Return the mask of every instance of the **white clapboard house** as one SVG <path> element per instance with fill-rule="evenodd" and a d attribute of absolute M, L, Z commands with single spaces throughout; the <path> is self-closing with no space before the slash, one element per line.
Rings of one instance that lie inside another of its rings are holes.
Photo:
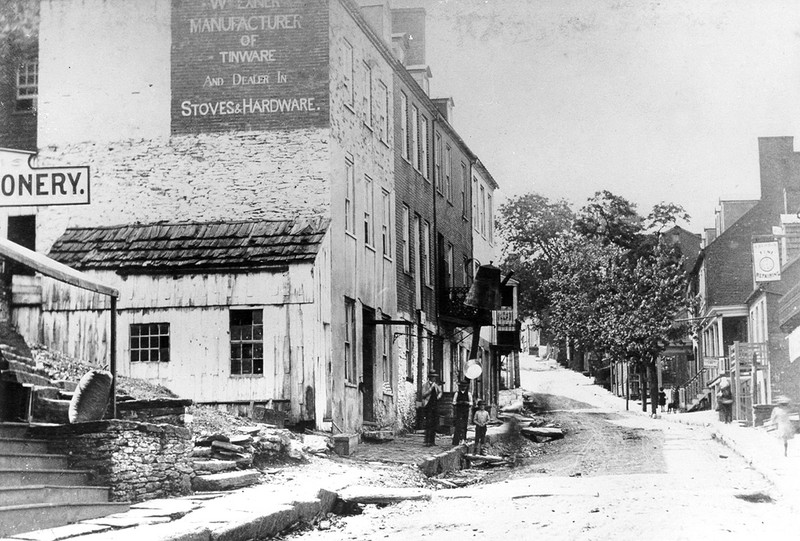
<path fill-rule="evenodd" d="M 117 329 L 117 373 L 161 384 L 183 397 L 245 413 L 259 406 L 285 413 L 287 422 L 320 426 L 325 413 L 329 334 L 330 288 L 328 218 L 286 220 L 140 224 L 105 227 L 68 228 L 50 249 L 49 257 L 93 276 L 119 290 Z M 38 336 L 40 342 L 78 358 L 107 360 L 110 343 L 109 298 L 62 284 L 46 277 L 14 276 L 14 319 L 24 336 Z"/>

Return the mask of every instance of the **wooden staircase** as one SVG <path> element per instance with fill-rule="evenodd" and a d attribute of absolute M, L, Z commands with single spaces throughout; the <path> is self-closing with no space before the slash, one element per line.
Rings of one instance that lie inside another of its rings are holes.
<path fill-rule="evenodd" d="M 27 434 L 29 424 L 22 423 L 0 423 L 0 537 L 31 531 L 52 528 L 128 510 L 130 504 L 109 502 L 109 489 L 105 487 L 90 486 L 91 472 L 87 470 L 68 470 L 67 456 L 48 454 L 46 441 L 30 439 Z"/>

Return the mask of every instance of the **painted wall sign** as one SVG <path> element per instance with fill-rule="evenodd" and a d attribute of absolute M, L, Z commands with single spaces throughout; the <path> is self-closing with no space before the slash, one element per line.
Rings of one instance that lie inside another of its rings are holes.
<path fill-rule="evenodd" d="M 194 133 L 206 131 L 246 130 L 324 126 L 328 125 L 328 11 L 325 5 L 304 0 L 183 0 L 172 5 L 172 133 Z"/>
<path fill-rule="evenodd" d="M 89 185 L 90 175 L 88 166 L 36 167 L 30 165 L 36 153 L 20 150 L 0 149 L 0 207 L 23 206 L 75 205 L 91 203 Z"/>
<path fill-rule="evenodd" d="M 777 281 L 781 279 L 781 275 L 779 249 L 777 240 L 767 242 L 755 242 L 752 244 L 753 256 L 753 265 L 756 282 L 773 281 Z"/>

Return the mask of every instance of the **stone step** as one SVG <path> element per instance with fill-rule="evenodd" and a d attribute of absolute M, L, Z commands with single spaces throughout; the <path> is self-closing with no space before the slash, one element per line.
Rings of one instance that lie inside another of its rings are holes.
<path fill-rule="evenodd" d="M 0 380 L 21 383 L 26 383 L 46 387 L 51 386 L 50 380 L 46 377 L 29 372 L 12 370 L 2 370 L 0 373 Z"/>
<path fill-rule="evenodd" d="M 4 454 L 19 453 L 36 453 L 45 454 L 48 450 L 48 444 L 46 440 L 38 440 L 26 438 L 8 438 L 0 437 L 0 453 Z"/>
<path fill-rule="evenodd" d="M 0 507 L 19 505 L 68 502 L 73 503 L 107 503 L 109 498 L 109 489 L 105 487 L 85 486 L 65 486 L 31 485 L 32 486 L 8 487 L 0 488 Z"/>
<path fill-rule="evenodd" d="M 261 473 L 257 470 L 241 470 L 239 471 L 214 474 L 196 476 L 192 481 L 192 489 L 199 492 L 218 491 L 224 491 L 236 489 L 256 484 L 260 481 Z"/>
<path fill-rule="evenodd" d="M 128 503 L 110 503 L 57 503 L 35 504 L 0 507 L 0 536 L 9 536 L 32 531 L 42 530 L 90 519 L 102 517 L 112 514 L 125 512 L 130 508 Z"/>
<path fill-rule="evenodd" d="M 34 403 L 33 412 L 34 420 L 45 422 L 59 424 L 69 424 L 69 414 L 70 400 L 45 398 L 37 398 Z"/>
<path fill-rule="evenodd" d="M 210 474 L 220 473 L 237 469 L 237 462 L 229 460 L 194 460 L 193 465 L 195 472 L 206 472 Z"/>
<path fill-rule="evenodd" d="M 15 469 L 0 469 L 0 486 L 5 487 L 19 486 L 38 485 L 76 486 L 88 484 L 91 472 L 87 470 L 68 470 L 62 469 L 56 470 L 50 469 L 28 470 L 23 471 Z"/>
<path fill-rule="evenodd" d="M 64 455 L 33 453 L 8 453 L 0 452 L 0 470 L 23 470 L 27 471 L 31 470 L 66 469 L 68 465 L 68 457 Z"/>
<path fill-rule="evenodd" d="M 25 436 L 28 432 L 29 424 L 25 423 L 5 422 L 0 422 L 0 437 L 5 438 L 20 438 Z"/>

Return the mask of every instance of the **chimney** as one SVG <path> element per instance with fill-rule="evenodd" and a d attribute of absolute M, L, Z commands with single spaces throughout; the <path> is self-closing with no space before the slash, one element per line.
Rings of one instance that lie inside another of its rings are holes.
<path fill-rule="evenodd" d="M 422 8 L 406 8 L 404 9 L 395 9 L 391 10 L 392 33 L 404 33 L 408 35 L 409 47 L 406 65 L 426 65 L 425 46 L 425 37 L 426 11 Z"/>
<path fill-rule="evenodd" d="M 452 117 L 453 113 L 454 101 L 452 97 L 447 97 L 443 98 L 438 98 L 432 99 L 433 103 L 442 115 L 447 122 L 452 125 L 453 122 Z"/>
<path fill-rule="evenodd" d="M 361 13 L 366 20 L 378 36 L 382 38 L 385 43 L 390 45 L 393 43 L 392 28 L 392 11 L 387 0 L 358 0 Z"/>
<path fill-rule="evenodd" d="M 717 236 L 717 232 L 716 228 L 705 228 L 704 231 L 705 237 L 703 246 L 707 246 L 713 242 Z"/>
<path fill-rule="evenodd" d="M 404 33 L 392 33 L 392 50 L 394 55 L 401 64 L 406 65 L 406 63 L 409 47 L 409 41 L 408 34 Z"/>

